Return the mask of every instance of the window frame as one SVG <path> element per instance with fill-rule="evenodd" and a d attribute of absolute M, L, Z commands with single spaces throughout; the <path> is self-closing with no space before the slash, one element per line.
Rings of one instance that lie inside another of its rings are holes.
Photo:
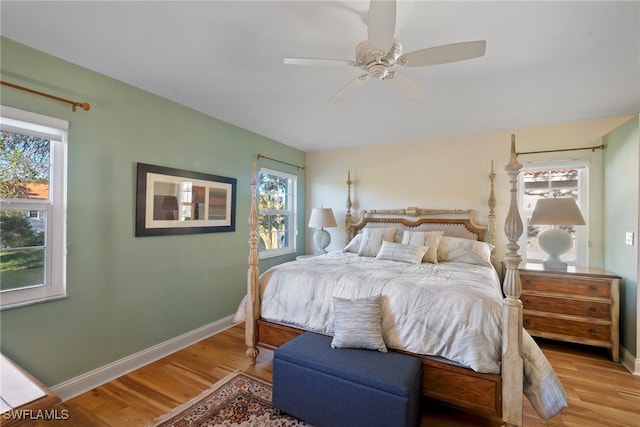
<path fill-rule="evenodd" d="M 0 295 L 0 310 L 18 307 L 66 297 L 66 241 L 67 193 L 68 121 L 6 106 L 0 104 L 0 126 L 3 130 L 36 136 L 50 140 L 51 144 L 49 190 L 49 200 L 23 199 L 0 199 L 3 209 L 18 210 L 37 210 L 46 212 L 44 285 L 40 286 L 19 288 L 3 291 Z"/>
<path fill-rule="evenodd" d="M 575 160 L 563 160 L 547 161 L 524 163 L 518 178 L 518 190 L 519 198 L 518 202 L 523 223 L 523 233 L 519 241 L 521 256 L 525 262 L 538 263 L 542 263 L 545 259 L 529 258 L 527 250 L 528 228 L 529 219 L 535 206 L 527 208 L 524 202 L 525 193 L 524 180 L 524 170 L 539 170 L 564 169 L 578 169 L 578 194 L 576 202 L 585 221 L 586 226 L 577 226 L 575 229 L 575 260 L 564 260 L 570 265 L 577 266 L 581 265 L 585 266 L 589 264 L 589 177 L 590 173 L 589 168 L 589 161 L 585 159 L 577 159 Z"/>
<path fill-rule="evenodd" d="M 273 213 L 288 213 L 290 217 L 289 220 L 289 239 L 290 245 L 284 248 L 259 250 L 258 254 L 260 259 L 264 259 L 296 253 L 297 249 L 297 194 L 298 176 L 293 174 L 288 173 L 277 170 L 261 167 L 258 172 L 258 177 L 263 173 L 280 177 L 291 181 L 290 187 L 288 193 L 289 208 L 285 210 L 270 212 Z M 259 204 L 260 187 L 259 184 L 257 188 L 258 210 L 258 218 L 263 213 L 260 209 Z"/>

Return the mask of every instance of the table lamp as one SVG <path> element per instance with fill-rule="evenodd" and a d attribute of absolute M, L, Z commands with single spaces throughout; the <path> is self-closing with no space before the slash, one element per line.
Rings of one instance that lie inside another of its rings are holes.
<path fill-rule="evenodd" d="M 314 243 L 317 248 L 315 254 L 320 255 L 326 253 L 326 249 L 329 245 L 331 241 L 331 237 L 328 231 L 324 230 L 325 227 L 336 227 L 337 225 L 333 212 L 331 208 L 313 208 L 311 214 L 308 225 L 311 228 L 316 228 L 313 238 Z"/>
<path fill-rule="evenodd" d="M 568 198 L 558 198 L 538 199 L 530 220 L 528 224 L 535 225 L 550 225 L 554 226 L 563 225 L 585 225 L 584 219 L 573 197 Z M 566 253 L 572 246 L 573 242 L 571 237 L 567 231 L 560 228 L 554 227 L 540 233 L 538 237 L 538 242 L 541 249 L 550 256 L 543 263 L 545 268 L 567 270 L 567 263 L 561 260 L 560 256 Z"/>

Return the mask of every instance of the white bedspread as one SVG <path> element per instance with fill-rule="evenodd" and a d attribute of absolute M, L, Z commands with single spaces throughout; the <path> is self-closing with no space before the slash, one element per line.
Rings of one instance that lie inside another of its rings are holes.
<path fill-rule="evenodd" d="M 298 326 L 303 329 L 329 334 L 333 334 L 333 315 L 331 297 L 358 298 L 381 294 L 383 298 L 382 315 L 383 337 L 388 347 L 425 355 L 440 356 L 468 367 L 478 372 L 499 373 L 501 353 L 502 295 L 498 277 L 494 269 L 462 263 L 447 263 L 414 265 L 392 261 L 385 261 L 344 252 L 333 252 L 325 255 L 279 265 L 261 275 L 261 317 L 266 320 Z M 550 418 L 567 405 L 567 398 L 563 388 L 543 353 L 529 335 L 524 330 L 525 393 L 543 420 Z"/>

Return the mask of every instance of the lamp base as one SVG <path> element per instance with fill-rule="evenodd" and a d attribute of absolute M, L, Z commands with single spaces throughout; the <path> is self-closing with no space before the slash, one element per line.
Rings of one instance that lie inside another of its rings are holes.
<path fill-rule="evenodd" d="M 331 241 L 330 233 L 322 228 L 316 230 L 313 236 L 313 240 L 315 245 L 317 249 L 314 253 L 316 255 L 321 255 L 327 253 L 326 249 L 329 245 Z"/>
<path fill-rule="evenodd" d="M 551 228 L 541 233 L 538 237 L 538 242 L 541 249 L 550 256 L 543 263 L 544 267 L 550 269 L 567 270 L 567 263 L 561 260 L 560 256 L 566 253 L 572 246 L 573 242 L 571 236 L 565 230 L 557 228 Z"/>
<path fill-rule="evenodd" d="M 544 269 L 561 270 L 567 270 L 568 264 L 565 262 L 559 259 L 553 259 L 549 258 L 543 262 Z"/>

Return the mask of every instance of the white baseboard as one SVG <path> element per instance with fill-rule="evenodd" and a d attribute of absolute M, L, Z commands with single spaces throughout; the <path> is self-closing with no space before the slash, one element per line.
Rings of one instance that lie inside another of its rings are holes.
<path fill-rule="evenodd" d="M 634 375 L 640 375 L 640 359 L 635 357 L 627 350 L 621 346 L 620 349 L 620 361 L 622 365 Z"/>
<path fill-rule="evenodd" d="M 227 317 L 148 348 L 68 380 L 56 385 L 50 388 L 64 401 L 70 399 L 121 376 L 211 336 L 231 327 L 233 316 Z"/>

